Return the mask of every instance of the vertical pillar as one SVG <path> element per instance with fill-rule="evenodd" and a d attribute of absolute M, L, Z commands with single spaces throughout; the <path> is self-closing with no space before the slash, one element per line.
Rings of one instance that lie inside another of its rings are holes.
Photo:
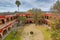
<path fill-rule="evenodd" d="M 6 21 L 6 18 L 4 20 L 6 24 L 7 19 Z"/>

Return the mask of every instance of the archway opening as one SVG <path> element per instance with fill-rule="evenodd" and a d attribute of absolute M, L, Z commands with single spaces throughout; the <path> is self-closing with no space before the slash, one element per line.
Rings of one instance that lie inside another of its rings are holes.
<path fill-rule="evenodd" d="M 2 24 L 6 24 L 5 23 L 4 19 L 0 20 L 2 21 Z"/>
<path fill-rule="evenodd" d="M 31 20 L 29 23 L 33 23 Z"/>
<path fill-rule="evenodd" d="M 2 35 L 0 33 L 0 40 L 2 39 Z"/>
<path fill-rule="evenodd" d="M 11 29 L 11 27 L 8 27 L 8 31 L 12 30 Z"/>
<path fill-rule="evenodd" d="M 12 16 L 11 18 L 11 22 L 13 20 Z"/>
<path fill-rule="evenodd" d="M 9 18 L 6 18 L 7 22 L 9 22 Z"/>
<path fill-rule="evenodd" d="M 6 35 L 7 31 L 8 30 L 4 30 L 3 33 L 3 35 Z"/>
<path fill-rule="evenodd" d="M 38 21 L 38 24 L 41 24 L 42 22 L 43 21 Z"/>

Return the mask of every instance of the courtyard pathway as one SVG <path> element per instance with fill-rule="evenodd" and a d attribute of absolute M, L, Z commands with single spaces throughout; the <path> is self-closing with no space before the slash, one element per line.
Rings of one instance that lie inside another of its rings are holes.
<path fill-rule="evenodd" d="M 44 38 L 43 33 L 39 30 L 37 29 L 35 24 L 31 24 L 27 26 L 26 25 L 22 33 L 21 40 L 44 40 Z"/>

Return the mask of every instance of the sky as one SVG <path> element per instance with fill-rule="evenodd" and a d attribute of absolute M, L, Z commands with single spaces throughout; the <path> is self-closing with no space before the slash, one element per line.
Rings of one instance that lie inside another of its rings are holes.
<path fill-rule="evenodd" d="M 18 0 L 22 3 L 21 4 L 19 8 L 19 11 L 26 11 L 33 8 L 37 8 L 42 10 L 43 11 L 49 11 L 51 6 L 58 0 Z M 17 0 L 0 0 L 0 12 L 13 12 L 18 10 L 16 5 L 15 2 Z"/>

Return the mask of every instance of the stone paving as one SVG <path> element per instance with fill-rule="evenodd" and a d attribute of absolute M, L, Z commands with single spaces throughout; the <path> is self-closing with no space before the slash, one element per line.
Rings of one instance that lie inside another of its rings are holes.
<path fill-rule="evenodd" d="M 43 33 L 41 31 L 37 29 L 35 24 L 31 24 L 27 26 L 26 26 L 23 31 L 22 33 L 21 40 L 44 40 Z M 34 32 L 32 34 L 29 32 Z"/>

